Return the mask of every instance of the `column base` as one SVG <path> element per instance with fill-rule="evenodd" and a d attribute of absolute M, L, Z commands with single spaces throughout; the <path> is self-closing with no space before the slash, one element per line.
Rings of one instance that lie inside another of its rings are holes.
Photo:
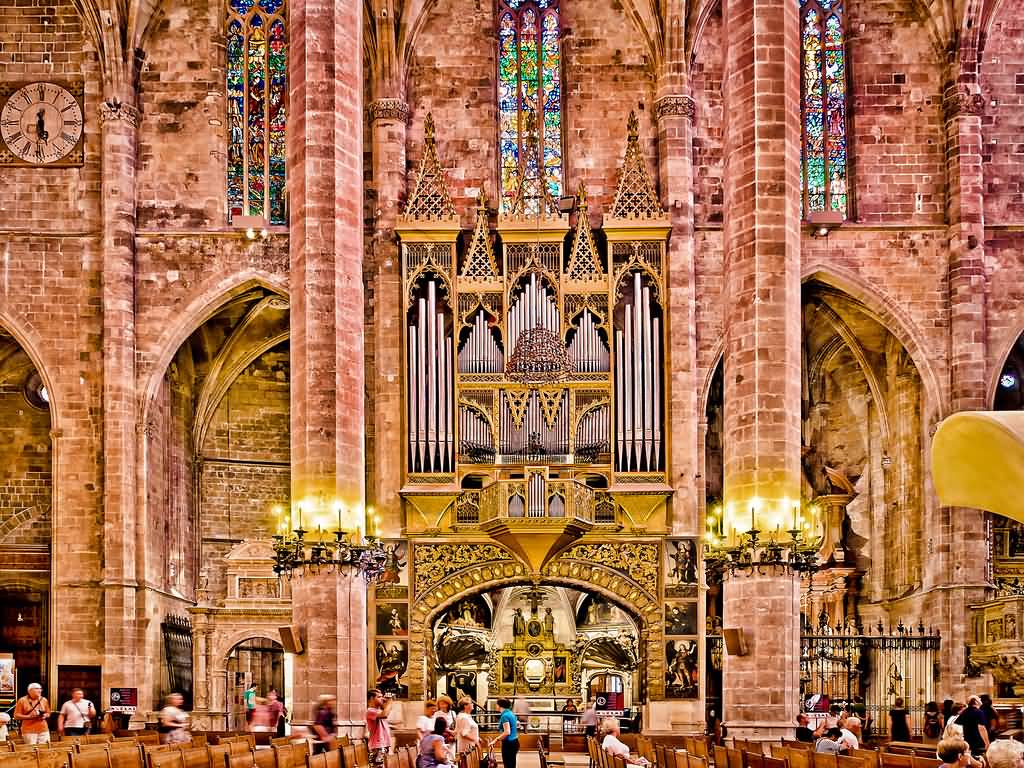
<path fill-rule="evenodd" d="M 782 738 L 793 739 L 795 732 L 795 723 L 791 723 L 776 721 L 756 721 L 736 724 L 725 723 L 729 738 L 737 738 L 743 740 L 766 742 L 779 742 Z"/>

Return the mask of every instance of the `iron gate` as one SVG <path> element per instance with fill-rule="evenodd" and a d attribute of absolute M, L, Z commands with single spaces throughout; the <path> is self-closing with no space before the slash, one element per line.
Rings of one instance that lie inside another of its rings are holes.
<path fill-rule="evenodd" d="M 829 703 L 852 706 L 866 720 L 865 724 L 874 735 L 886 735 L 888 728 L 888 713 L 897 698 L 903 698 L 905 708 L 909 710 L 914 731 L 919 732 L 926 703 L 936 700 L 935 688 L 938 676 L 939 635 L 920 624 L 915 630 L 901 624 L 888 630 L 880 623 L 874 628 L 877 633 L 850 626 L 830 628 L 826 617 L 812 633 L 805 631 L 801 638 L 801 682 L 802 710 L 813 710 Z"/>

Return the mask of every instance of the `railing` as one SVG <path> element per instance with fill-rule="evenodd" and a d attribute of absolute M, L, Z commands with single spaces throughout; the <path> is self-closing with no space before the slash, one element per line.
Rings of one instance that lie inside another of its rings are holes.
<path fill-rule="evenodd" d="M 919 731 L 926 703 L 935 700 L 935 672 L 941 638 L 919 626 L 917 633 L 902 625 L 888 632 L 879 624 L 877 635 L 868 634 L 859 629 L 849 627 L 831 631 L 827 626 L 816 628 L 817 634 L 804 634 L 801 638 L 801 685 L 802 707 L 807 710 L 813 696 L 826 697 L 833 704 L 851 704 L 873 722 L 872 733 L 886 735 L 888 728 L 888 713 L 897 698 L 902 698 L 911 715 L 911 722 Z"/>
<path fill-rule="evenodd" d="M 479 518 L 481 522 L 502 518 L 519 519 L 579 519 L 588 522 L 595 522 L 595 491 L 584 484 L 574 480 L 548 480 L 539 472 L 528 472 L 526 478 L 521 480 L 499 480 L 479 491 Z"/>

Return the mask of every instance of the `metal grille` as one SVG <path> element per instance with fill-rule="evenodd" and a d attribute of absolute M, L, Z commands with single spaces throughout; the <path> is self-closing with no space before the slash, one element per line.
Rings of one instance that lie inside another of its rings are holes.
<path fill-rule="evenodd" d="M 865 715 L 873 721 L 872 734 L 887 735 L 887 715 L 897 698 L 903 698 L 905 707 L 910 711 L 913 732 L 919 732 L 926 703 L 934 700 L 940 637 L 920 625 L 916 631 L 901 624 L 894 630 L 887 631 L 880 623 L 877 627 L 878 635 L 865 634 L 858 628 L 830 629 L 827 625 L 818 627 L 815 634 L 804 634 L 801 639 L 801 685 L 802 707 L 806 709 L 814 696 L 827 697 L 830 703 L 862 705 Z"/>
<path fill-rule="evenodd" d="M 186 616 L 167 615 L 161 624 L 161 631 L 163 636 L 168 689 L 166 693 L 176 692 L 181 693 L 184 699 L 184 708 L 190 711 L 192 706 L 193 664 L 192 653 L 193 639 L 191 622 Z"/>

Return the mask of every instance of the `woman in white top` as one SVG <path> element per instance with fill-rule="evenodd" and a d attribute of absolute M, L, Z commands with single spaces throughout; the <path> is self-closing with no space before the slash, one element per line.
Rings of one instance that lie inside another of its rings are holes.
<path fill-rule="evenodd" d="M 604 719 L 602 723 L 602 731 L 605 735 L 602 744 L 602 749 L 612 755 L 622 756 L 627 764 L 642 765 L 647 765 L 648 761 L 642 757 L 634 757 L 630 755 L 629 747 L 618 738 L 620 731 L 618 720 L 609 717 Z"/>
<path fill-rule="evenodd" d="M 458 713 L 456 717 L 455 732 L 457 744 L 457 753 L 462 754 L 475 750 L 479 744 L 479 726 L 472 717 L 473 701 L 468 697 L 459 698 L 458 707 Z"/>

